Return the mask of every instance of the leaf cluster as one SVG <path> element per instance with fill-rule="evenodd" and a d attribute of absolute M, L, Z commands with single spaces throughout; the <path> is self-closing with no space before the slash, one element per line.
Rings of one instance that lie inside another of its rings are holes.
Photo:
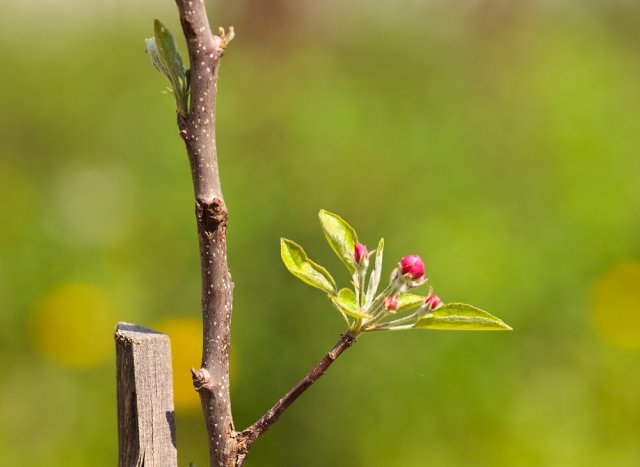
<path fill-rule="evenodd" d="M 512 328 L 496 317 L 485 311 L 470 305 L 461 303 L 447 303 L 433 310 L 428 306 L 427 298 L 431 296 L 431 288 L 427 295 L 409 293 L 408 290 L 421 285 L 425 282 L 412 282 L 402 277 L 398 266 L 393 270 L 388 285 L 379 293 L 384 245 L 384 239 L 381 238 L 375 251 L 375 259 L 373 269 L 369 272 L 368 254 L 366 260 L 358 264 L 354 255 L 356 246 L 359 242 L 356 231 L 346 221 L 336 214 L 321 209 L 319 215 L 320 223 L 327 241 L 332 249 L 348 270 L 352 278 L 351 288 L 338 288 L 333 276 L 326 269 L 310 259 L 299 244 L 285 238 L 281 238 L 281 255 L 284 265 L 293 275 L 309 285 L 325 292 L 330 302 L 346 321 L 349 332 L 356 334 L 368 331 L 393 331 L 413 329 L 456 330 L 511 330 Z M 385 300 L 389 297 L 394 297 L 397 301 L 397 307 L 391 311 L 385 305 Z"/>

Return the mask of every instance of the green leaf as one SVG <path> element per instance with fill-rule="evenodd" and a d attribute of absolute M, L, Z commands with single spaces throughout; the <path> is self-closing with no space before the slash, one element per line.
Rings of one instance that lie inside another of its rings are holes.
<path fill-rule="evenodd" d="M 151 61 L 155 68 L 169 80 L 171 80 L 169 73 L 164 67 L 160 59 L 158 50 L 156 45 L 155 38 L 149 38 L 145 39 L 146 49 Z"/>
<path fill-rule="evenodd" d="M 283 262 L 288 270 L 302 281 L 327 293 L 334 294 L 337 288 L 334 280 L 327 270 L 309 259 L 301 246 L 290 240 L 281 238 L 281 255 Z"/>
<path fill-rule="evenodd" d="M 320 221 L 327 241 L 333 250 L 346 266 L 349 271 L 353 274 L 356 270 L 356 265 L 354 257 L 355 245 L 358 241 L 356 232 L 350 225 L 339 216 L 322 209 L 319 213 Z"/>
<path fill-rule="evenodd" d="M 410 293 L 400 294 L 397 298 L 398 302 L 398 307 L 396 313 L 404 312 L 410 310 L 414 308 L 418 308 L 425 301 L 426 297 Z"/>
<path fill-rule="evenodd" d="M 189 81 L 175 39 L 168 29 L 159 21 L 154 20 L 154 38 L 144 40 L 153 65 L 169 80 L 179 108 L 181 112 L 186 114 L 188 107 L 188 103 Z"/>
<path fill-rule="evenodd" d="M 512 328 L 496 317 L 487 312 L 466 304 L 460 303 L 450 303 L 439 308 L 430 314 L 418 320 L 412 327 L 416 329 L 460 330 L 512 330 Z"/>
<path fill-rule="evenodd" d="M 382 266 L 382 262 L 384 246 L 384 240 L 385 239 L 381 238 L 376 251 L 376 255 L 374 267 L 369 278 L 368 286 L 366 296 L 366 304 L 372 304 L 373 300 L 378 289 L 381 276 Z"/>
<path fill-rule="evenodd" d="M 154 36 L 160 59 L 174 82 L 182 88 L 186 87 L 186 74 L 180 54 L 178 50 L 177 44 L 172 34 L 157 18 L 154 22 Z"/>
<path fill-rule="evenodd" d="M 350 289 L 343 288 L 339 292 L 337 296 L 330 296 L 330 299 L 336 308 L 343 313 L 352 317 L 361 319 L 371 317 L 360 310 L 355 293 Z"/>

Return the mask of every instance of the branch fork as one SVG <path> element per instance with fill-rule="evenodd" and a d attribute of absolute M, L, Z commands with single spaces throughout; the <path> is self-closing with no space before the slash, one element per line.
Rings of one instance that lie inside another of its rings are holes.
<path fill-rule="evenodd" d="M 241 432 L 235 430 L 232 417 L 229 388 L 229 354 L 233 283 L 227 266 L 226 237 L 228 214 L 221 189 L 215 140 L 215 118 L 218 71 L 221 57 L 235 35 L 234 27 L 219 28 L 217 36 L 211 32 L 203 0 L 176 0 L 182 27 L 187 44 L 191 69 L 188 75 L 189 105 L 178 105 L 177 124 L 188 154 L 193 182 L 201 264 L 202 288 L 203 347 L 201 368 L 192 370 L 193 385 L 200 396 L 207 429 L 211 467 L 239 467 L 243 465 L 250 447 L 282 414 L 300 395 L 322 376 L 339 355 L 355 343 L 356 336 L 350 333 L 344 334 L 333 348 L 310 372 L 255 423 Z"/>

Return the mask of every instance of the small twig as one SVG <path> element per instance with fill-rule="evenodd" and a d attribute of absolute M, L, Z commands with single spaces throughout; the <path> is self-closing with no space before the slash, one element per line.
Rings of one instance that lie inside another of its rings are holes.
<path fill-rule="evenodd" d="M 339 356 L 356 342 L 357 337 L 350 333 L 344 333 L 331 351 L 327 353 L 323 359 L 319 361 L 311 371 L 258 420 L 248 428 L 241 432 L 238 438 L 239 460 L 239 466 L 242 465 L 242 461 L 252 444 L 275 423 L 284 412 L 313 384 L 322 376 Z"/>

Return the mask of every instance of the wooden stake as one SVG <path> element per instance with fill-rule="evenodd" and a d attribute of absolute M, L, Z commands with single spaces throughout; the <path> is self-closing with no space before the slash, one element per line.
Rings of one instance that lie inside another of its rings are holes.
<path fill-rule="evenodd" d="M 118 411 L 119 467 L 177 467 L 177 458 L 170 344 L 168 336 L 145 328 L 126 323 L 118 323 L 115 334 L 116 350 Z"/>

